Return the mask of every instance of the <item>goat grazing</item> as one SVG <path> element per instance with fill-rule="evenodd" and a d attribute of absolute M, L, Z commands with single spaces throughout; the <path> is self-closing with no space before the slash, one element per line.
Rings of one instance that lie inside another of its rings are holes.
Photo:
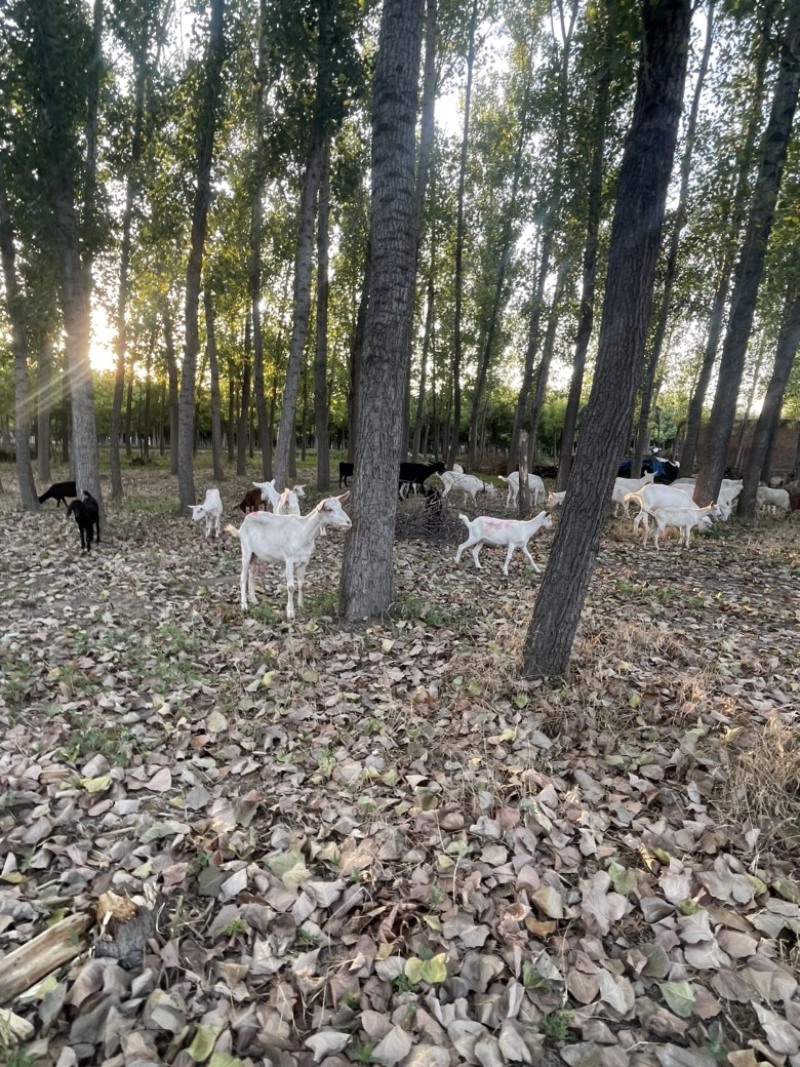
<path fill-rule="evenodd" d="M 481 569 L 479 554 L 484 544 L 507 547 L 506 559 L 502 569 L 504 574 L 508 576 L 508 567 L 515 549 L 520 548 L 536 573 L 541 573 L 528 549 L 528 542 L 540 529 L 552 527 L 552 518 L 544 511 L 532 519 L 526 521 L 496 518 L 489 516 L 479 516 L 472 520 L 460 512 L 459 517 L 469 531 L 469 538 L 458 547 L 454 562 L 459 563 L 462 553 L 467 548 L 471 549 L 476 568 Z"/>
<path fill-rule="evenodd" d="M 656 518 L 655 512 L 660 509 L 671 510 L 701 510 L 694 502 L 691 495 L 693 486 L 673 484 L 669 486 L 649 484 L 637 491 L 626 494 L 624 498 L 626 508 L 632 500 L 638 503 L 641 510 L 634 520 L 634 532 L 637 532 L 640 524 L 644 524 L 643 548 L 646 544 L 649 532 L 649 517 Z M 712 504 L 708 509 L 709 514 L 716 516 L 722 514 L 721 509 Z"/>
<path fill-rule="evenodd" d="M 88 491 L 84 491 L 82 500 L 76 498 L 68 506 L 66 510 L 67 522 L 73 515 L 80 530 L 81 547 L 82 551 L 89 552 L 93 538 L 93 531 L 96 530 L 96 543 L 100 544 L 99 507 L 97 501 Z"/>
<path fill-rule="evenodd" d="M 77 497 L 76 484 L 74 480 L 55 483 L 48 488 L 43 494 L 38 496 L 38 503 L 42 504 L 50 499 L 55 499 L 57 505 L 66 504 L 66 497 Z"/>
<path fill-rule="evenodd" d="M 399 482 L 401 495 L 405 492 L 412 490 L 416 493 L 418 489 L 424 490 L 425 481 L 435 474 L 442 474 L 445 470 L 445 465 L 440 461 L 430 464 L 401 462 L 399 470 Z"/>
<path fill-rule="evenodd" d="M 510 508 L 517 505 L 520 484 L 518 471 L 514 471 L 506 478 L 501 476 L 501 480 L 507 482 L 508 488 L 506 507 Z M 545 496 L 545 488 L 543 480 L 536 474 L 528 473 L 528 487 L 531 491 L 533 495 L 533 503 L 535 507 L 544 502 Z"/>
<path fill-rule="evenodd" d="M 545 503 L 551 510 L 563 504 L 566 494 L 566 490 L 555 492 L 551 491 L 548 495 Z"/>
<path fill-rule="evenodd" d="M 326 527 L 348 530 L 353 524 L 340 503 L 350 494 L 345 493 L 340 496 L 323 499 L 308 515 L 279 515 L 263 512 L 248 514 L 239 529 L 227 524 L 224 531 L 240 539 L 242 558 L 240 585 L 242 611 L 248 611 L 248 604 L 256 604 L 253 574 L 250 564 L 256 558 L 267 562 L 284 562 L 287 586 L 287 618 L 295 618 L 294 595 L 296 570 L 299 608 L 303 606 L 303 593 L 306 569 L 314 551 L 317 538 Z"/>
<path fill-rule="evenodd" d="M 223 511 L 223 506 L 218 488 L 209 488 L 206 492 L 203 503 L 189 506 L 193 521 L 198 522 L 205 519 L 205 537 L 208 538 L 213 531 L 215 537 L 219 536 Z"/>
<path fill-rule="evenodd" d="M 496 492 L 495 486 L 475 476 L 446 470 L 437 475 L 445 486 L 442 496 L 443 501 L 451 490 L 455 489 L 472 498 L 473 506 L 477 507 L 476 494 L 483 491 L 489 496 L 494 496 Z"/>

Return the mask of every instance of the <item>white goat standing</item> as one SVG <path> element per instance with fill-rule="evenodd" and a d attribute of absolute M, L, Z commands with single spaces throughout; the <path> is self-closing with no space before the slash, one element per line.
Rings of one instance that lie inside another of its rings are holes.
<path fill-rule="evenodd" d="M 445 486 L 442 496 L 443 501 L 453 488 L 472 498 L 473 506 L 477 507 L 476 494 L 483 491 L 490 497 L 496 494 L 495 486 L 473 475 L 465 474 L 452 471 L 446 471 L 436 474 Z"/>
<path fill-rule="evenodd" d="M 535 507 L 544 502 L 545 494 L 545 486 L 540 476 L 530 473 L 528 475 L 528 488 L 533 492 L 533 503 Z M 509 508 L 516 505 L 519 493 L 519 471 L 514 471 L 506 479 L 501 476 L 501 480 L 507 482 L 508 488 L 506 507 Z"/>
<path fill-rule="evenodd" d="M 506 559 L 502 569 L 504 574 L 509 575 L 508 567 L 515 549 L 520 548 L 536 573 L 541 573 L 527 547 L 529 541 L 540 529 L 553 527 L 552 518 L 544 511 L 532 519 L 526 521 L 496 518 L 491 516 L 479 516 L 472 520 L 462 513 L 458 516 L 467 527 L 469 534 L 468 540 L 459 546 L 454 560 L 458 564 L 464 550 L 470 547 L 476 567 L 482 569 L 479 560 L 479 554 L 484 544 L 507 547 Z"/>
<path fill-rule="evenodd" d="M 563 504 L 566 494 L 566 490 L 557 492 L 551 491 L 548 496 L 545 502 L 546 504 L 551 510 Z"/>
<path fill-rule="evenodd" d="M 693 528 L 703 529 L 712 526 L 712 511 L 716 506 L 712 504 L 704 508 L 657 508 L 652 513 L 656 526 L 654 537 L 654 544 L 657 551 L 659 547 L 659 539 L 662 533 L 669 527 L 674 527 L 681 530 L 681 542 L 688 550 L 690 541 L 691 532 Z"/>
<path fill-rule="evenodd" d="M 789 493 L 784 488 L 772 488 L 765 486 L 758 486 L 757 491 L 757 504 L 759 509 L 776 508 L 783 510 L 787 516 L 790 509 L 790 502 Z"/>
<path fill-rule="evenodd" d="M 625 500 L 625 496 L 630 493 L 635 492 L 647 485 L 654 482 L 655 475 L 650 473 L 636 479 L 616 477 L 612 491 L 612 501 L 614 505 L 614 515 L 618 514 L 618 508 L 621 508 L 624 514 L 628 515 L 628 505 Z"/>
<path fill-rule="evenodd" d="M 295 585 L 295 568 L 297 576 L 298 606 L 303 607 L 303 592 L 306 568 L 314 551 L 316 539 L 326 526 L 346 530 L 353 524 L 340 503 L 350 495 L 346 492 L 340 496 L 323 499 L 308 515 L 279 515 L 266 512 L 255 512 L 247 515 L 239 529 L 227 524 L 224 531 L 238 537 L 241 543 L 242 559 L 240 580 L 241 608 L 246 612 L 249 604 L 256 604 L 253 572 L 250 565 L 254 557 L 265 561 L 285 563 L 287 590 L 287 617 L 292 620 L 295 616 L 293 596 Z"/>
<path fill-rule="evenodd" d="M 205 537 L 208 538 L 213 528 L 214 536 L 219 536 L 223 511 L 223 506 L 218 488 L 211 488 L 206 491 L 205 498 L 202 504 L 188 506 L 194 522 L 198 522 L 205 519 Z"/>
<path fill-rule="evenodd" d="M 624 498 L 626 508 L 631 501 L 635 501 L 641 509 L 634 519 L 634 533 L 638 532 L 639 525 L 644 524 L 644 532 L 642 548 L 646 546 L 649 532 L 649 517 L 655 518 L 657 509 L 669 509 L 701 511 L 691 497 L 692 487 L 684 485 L 680 486 L 647 485 L 635 492 L 627 493 Z M 708 514 L 717 515 L 719 511 L 714 505 L 710 505 Z"/>

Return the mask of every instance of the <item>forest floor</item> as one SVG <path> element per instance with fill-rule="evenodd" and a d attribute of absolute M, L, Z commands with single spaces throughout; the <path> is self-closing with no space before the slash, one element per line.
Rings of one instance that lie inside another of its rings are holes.
<path fill-rule="evenodd" d="M 567 1063 L 571 1067 L 800 1065 L 800 522 L 767 518 L 754 525 L 733 521 L 695 538 L 688 553 L 669 541 L 658 554 L 635 543 L 630 522 L 609 520 L 567 678 L 558 684 L 525 684 L 516 675 L 539 579 L 517 554 L 506 579 L 499 550 L 485 549 L 480 572 L 467 554 L 454 566 L 454 547 L 466 535 L 452 508 L 439 532 L 427 529 L 416 500 L 402 504 L 396 546 L 398 602 L 390 618 L 356 627 L 335 618 L 343 537 L 321 537 L 308 572 L 306 606 L 289 625 L 278 568 L 268 570 L 259 606 L 245 617 L 239 610 L 239 545 L 231 537 L 206 542 L 201 525 L 175 513 L 175 484 L 164 472 L 132 471 L 123 504 L 107 503 L 110 526 L 91 555 L 81 555 L 77 527 L 50 501 L 36 516 L 22 513 L 6 469 L 0 516 L 0 1008 L 16 949 L 32 969 L 40 952 L 25 947 L 54 922 L 90 916 L 72 935 L 74 957 L 85 935 L 94 946 L 0 1011 L 0 1036 L 16 1029 L 0 1061 L 15 1065 L 288 1065 L 440 1067 Z M 229 522 L 249 481 L 232 478 L 221 486 Z M 553 534 L 545 530 L 530 545 L 543 566 Z"/>

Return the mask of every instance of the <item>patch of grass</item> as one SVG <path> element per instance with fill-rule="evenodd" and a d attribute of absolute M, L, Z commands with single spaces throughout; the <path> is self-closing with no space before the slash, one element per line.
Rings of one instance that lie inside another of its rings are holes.
<path fill-rule="evenodd" d="M 468 627 L 475 617 L 475 608 L 471 606 L 450 604 L 446 605 L 434 604 L 415 595 L 410 595 L 399 600 L 392 613 L 396 617 L 404 621 L 411 621 L 420 620 L 432 628 L 458 630 Z"/>
<path fill-rule="evenodd" d="M 575 1011 L 565 1008 L 548 1013 L 540 1020 L 539 1027 L 540 1031 L 553 1041 L 564 1042 L 570 1040 L 571 1036 L 569 1026 Z"/>
<path fill-rule="evenodd" d="M 373 1057 L 372 1053 L 379 1043 L 378 1041 L 370 1041 L 364 1042 L 354 1039 L 347 1047 L 345 1051 L 351 1062 L 363 1064 L 370 1064 L 378 1062 Z"/>

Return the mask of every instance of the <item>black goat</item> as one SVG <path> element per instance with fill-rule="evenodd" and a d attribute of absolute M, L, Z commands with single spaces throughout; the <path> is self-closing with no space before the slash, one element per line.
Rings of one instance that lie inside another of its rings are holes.
<path fill-rule="evenodd" d="M 41 504 L 50 499 L 55 499 L 58 506 L 66 502 L 67 497 L 77 497 L 76 484 L 74 481 L 57 482 L 49 487 L 43 494 L 38 496 L 38 502 Z"/>
<path fill-rule="evenodd" d="M 347 479 L 353 476 L 354 471 L 353 467 L 354 467 L 353 463 L 344 461 L 339 461 L 339 488 L 347 487 L 348 483 Z"/>
<path fill-rule="evenodd" d="M 99 507 L 97 501 L 88 491 L 84 491 L 83 500 L 74 499 L 67 509 L 67 520 L 73 514 L 79 528 L 81 540 L 81 548 L 88 553 L 93 539 L 93 530 L 96 530 L 96 543 L 100 544 L 99 513 Z"/>
<path fill-rule="evenodd" d="M 399 479 L 401 495 L 405 486 L 412 490 L 416 485 L 424 490 L 424 482 L 435 473 L 443 473 L 445 469 L 445 463 L 438 461 L 432 464 L 425 464 L 409 462 L 400 462 Z"/>

